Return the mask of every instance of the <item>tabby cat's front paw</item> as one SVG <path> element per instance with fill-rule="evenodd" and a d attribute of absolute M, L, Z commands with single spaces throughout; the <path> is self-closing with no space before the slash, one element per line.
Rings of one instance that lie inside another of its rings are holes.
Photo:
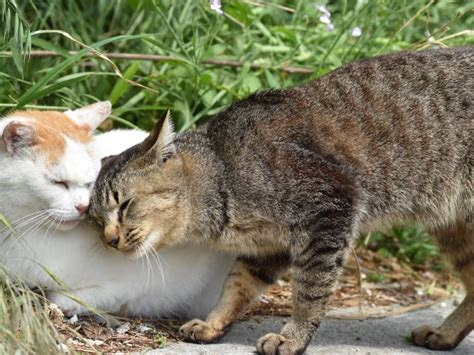
<path fill-rule="evenodd" d="M 199 343 L 210 343 L 218 341 L 224 334 L 224 331 L 216 329 L 208 323 L 198 319 L 195 319 L 190 321 L 183 325 L 180 329 L 180 333 L 186 340 Z"/>
<path fill-rule="evenodd" d="M 289 339 L 279 334 L 269 333 L 259 339 L 256 346 L 258 353 L 266 355 L 290 355 L 301 354 L 305 351 L 306 346 L 299 341 L 295 339 Z"/>
<path fill-rule="evenodd" d="M 433 350 L 447 350 L 452 349 L 457 346 L 460 341 L 462 337 L 453 336 L 449 336 L 440 332 L 436 329 L 430 326 L 422 326 L 412 331 L 412 339 L 414 344 L 420 346 Z"/>

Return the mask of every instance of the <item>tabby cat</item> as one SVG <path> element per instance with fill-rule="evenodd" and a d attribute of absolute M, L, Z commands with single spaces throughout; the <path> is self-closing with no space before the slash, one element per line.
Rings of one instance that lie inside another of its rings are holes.
<path fill-rule="evenodd" d="M 219 302 L 204 321 L 192 320 L 180 329 L 188 340 L 204 343 L 217 341 L 248 303 L 276 280 L 279 274 L 291 267 L 293 272 L 293 317 L 278 334 L 267 334 L 257 341 L 257 351 L 266 354 L 294 354 L 304 352 L 324 314 L 325 308 L 355 237 L 364 232 L 399 222 L 418 222 L 427 226 L 459 273 L 466 287 L 467 297 L 439 328 L 424 326 L 412 332 L 414 344 L 432 349 L 449 349 L 455 347 L 474 327 L 474 47 L 392 54 L 352 63 L 303 86 L 259 93 L 232 105 L 196 130 L 174 135 L 169 116 L 161 118 L 146 141 L 104 161 L 92 198 L 90 214 L 104 229 L 104 241 L 127 254 L 136 254 L 145 243 L 157 250 L 184 243 L 194 243 L 236 253 L 240 256 L 228 276 Z"/>

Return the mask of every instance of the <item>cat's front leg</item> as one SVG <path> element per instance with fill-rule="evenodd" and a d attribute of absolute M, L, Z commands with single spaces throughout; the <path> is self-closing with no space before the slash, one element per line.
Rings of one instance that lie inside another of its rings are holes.
<path fill-rule="evenodd" d="M 222 293 L 218 303 L 208 316 L 205 321 L 197 319 L 192 320 L 183 325 L 180 329 L 180 333 L 186 340 L 201 343 L 209 343 L 217 341 L 224 335 L 226 330 L 255 297 L 262 293 L 265 289 L 275 282 L 277 277 L 280 272 L 288 267 L 289 263 L 289 258 L 286 253 L 277 255 L 257 258 L 247 258 L 242 257 L 238 259 L 225 281 Z"/>
<path fill-rule="evenodd" d="M 292 264 L 293 272 L 293 317 L 283 328 L 279 334 L 270 333 L 260 338 L 257 343 L 257 352 L 265 354 L 278 354 L 283 355 L 302 354 L 305 350 L 325 313 L 326 306 L 337 282 L 349 244 L 349 234 L 345 231 L 327 230 L 327 233 L 319 233 L 311 238 L 302 237 L 293 248 L 293 260 Z"/>
<path fill-rule="evenodd" d="M 71 316 L 75 314 L 79 315 L 82 314 L 89 313 L 88 309 L 79 303 L 74 300 L 78 298 L 73 294 L 69 293 L 65 293 L 58 291 L 47 291 L 46 296 L 50 302 L 56 304 L 66 316 Z"/>
<path fill-rule="evenodd" d="M 75 314 L 78 315 L 99 312 L 118 312 L 123 304 L 123 300 L 118 299 L 115 295 L 113 287 L 106 285 L 102 287 L 92 286 L 76 290 L 64 291 L 47 291 L 46 296 L 51 302 L 56 304 L 62 310 L 65 315 L 70 316 Z"/>

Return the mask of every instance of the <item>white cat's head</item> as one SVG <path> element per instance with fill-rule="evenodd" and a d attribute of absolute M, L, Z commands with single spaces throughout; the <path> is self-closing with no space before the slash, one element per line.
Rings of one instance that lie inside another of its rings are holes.
<path fill-rule="evenodd" d="M 80 220 L 84 219 L 88 208 L 91 189 L 100 168 L 100 164 L 88 147 L 93 132 L 111 113 L 111 102 L 101 102 L 76 110 L 70 110 L 63 113 L 54 111 L 16 111 L 0 121 L 0 134 L 2 138 L 0 142 L 0 199 L 0 212 L 8 215 L 9 210 L 17 210 L 11 215 L 22 216 L 47 215 L 51 227 L 65 230 L 73 228 Z"/>

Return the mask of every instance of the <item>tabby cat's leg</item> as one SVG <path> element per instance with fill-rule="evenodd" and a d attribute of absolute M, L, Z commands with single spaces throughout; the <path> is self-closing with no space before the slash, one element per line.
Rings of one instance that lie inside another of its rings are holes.
<path fill-rule="evenodd" d="M 188 340 L 201 343 L 206 343 L 215 342 L 223 336 L 225 331 L 253 299 L 264 291 L 269 286 L 275 282 L 278 274 L 286 269 L 289 265 L 289 257 L 285 254 L 268 257 L 256 258 L 239 258 L 226 279 L 221 296 L 217 305 L 210 313 L 205 321 L 197 319 L 189 321 L 180 328 L 180 333 Z"/>
<path fill-rule="evenodd" d="M 464 223 L 460 223 L 455 226 L 434 231 L 433 234 L 436 236 L 442 252 L 447 256 L 453 264 L 455 268 L 460 274 L 466 289 L 466 296 L 464 300 L 443 323 L 438 329 L 430 326 L 425 326 L 415 329 L 412 333 L 412 338 L 414 343 L 419 346 L 423 346 L 435 350 L 444 350 L 456 347 L 469 332 L 474 329 L 474 228 Z"/>
<path fill-rule="evenodd" d="M 260 338 L 257 343 L 257 351 L 264 354 L 278 354 L 282 355 L 293 354 L 300 354 L 304 352 L 325 313 L 325 309 L 329 299 L 334 290 L 339 275 L 349 246 L 350 234 L 340 231 L 332 231 L 327 230 L 317 234 L 311 239 L 306 239 L 306 243 L 294 247 L 292 264 L 293 272 L 293 317 L 283 328 L 279 334 L 270 333 Z"/>

